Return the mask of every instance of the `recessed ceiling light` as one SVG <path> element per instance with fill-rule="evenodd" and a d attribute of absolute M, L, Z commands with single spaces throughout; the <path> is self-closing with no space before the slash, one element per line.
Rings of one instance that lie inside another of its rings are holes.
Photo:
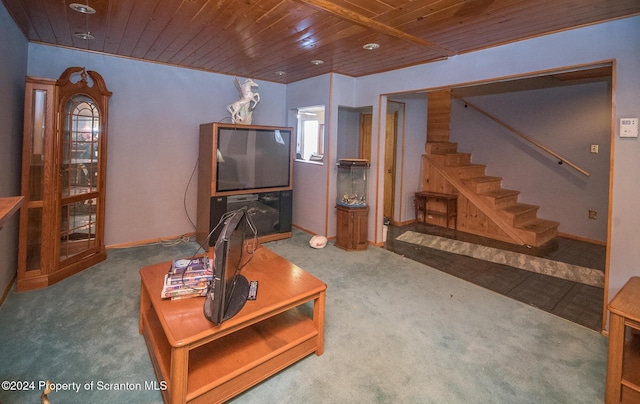
<path fill-rule="evenodd" d="M 88 5 L 88 4 L 85 5 L 77 3 L 72 3 L 68 6 L 75 11 L 85 14 L 95 14 L 96 10 Z"/>
<path fill-rule="evenodd" d="M 95 37 L 91 34 L 89 32 L 83 33 L 85 32 L 78 32 L 74 33 L 75 38 L 76 37 L 84 40 L 88 40 L 95 39 Z"/>
<path fill-rule="evenodd" d="M 274 73 L 278 76 L 283 76 L 287 73 L 283 71 L 277 71 Z"/>
<path fill-rule="evenodd" d="M 324 61 L 323 60 L 315 59 L 317 60 L 312 60 L 311 63 L 315 65 L 320 65 L 324 63 Z"/>
<path fill-rule="evenodd" d="M 371 43 L 363 45 L 363 48 L 367 50 L 374 50 L 379 48 L 380 46 L 379 44 L 375 43 Z"/>

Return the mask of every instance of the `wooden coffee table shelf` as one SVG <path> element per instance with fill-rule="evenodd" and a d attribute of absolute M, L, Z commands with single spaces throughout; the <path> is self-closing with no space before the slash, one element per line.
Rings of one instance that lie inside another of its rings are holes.
<path fill-rule="evenodd" d="M 167 389 L 162 392 L 164 401 L 172 403 L 208 403 L 225 401 L 312 353 L 322 355 L 324 347 L 324 311 L 326 284 L 266 248 L 260 247 L 252 260 L 241 272 L 248 280 L 259 280 L 258 299 L 246 303 L 243 309 L 235 317 L 216 326 L 205 319 L 203 312 L 204 297 L 173 301 L 160 299 L 162 280 L 170 264 L 165 262 L 140 269 L 141 281 L 140 332 L 144 335 L 158 382 L 166 382 Z M 313 308 L 304 303 L 313 302 Z"/>

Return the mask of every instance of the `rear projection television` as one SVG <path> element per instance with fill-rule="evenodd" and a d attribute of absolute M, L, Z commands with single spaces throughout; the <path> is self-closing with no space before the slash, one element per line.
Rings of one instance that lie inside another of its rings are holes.
<path fill-rule="evenodd" d="M 241 191 L 291 189 L 292 145 L 292 128 L 284 128 L 261 126 L 250 126 L 223 124 L 214 125 L 215 169 L 215 193 L 219 195 L 237 193 Z"/>

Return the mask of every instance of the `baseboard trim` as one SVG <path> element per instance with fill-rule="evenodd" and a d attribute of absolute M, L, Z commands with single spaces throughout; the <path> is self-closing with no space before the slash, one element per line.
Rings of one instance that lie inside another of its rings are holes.
<path fill-rule="evenodd" d="M 16 273 L 8 284 L 1 297 L 0 298 L 0 306 L 1 308 L 9 293 L 14 286 L 16 282 L 17 278 L 17 273 Z"/>
<path fill-rule="evenodd" d="M 163 244 L 176 242 L 181 241 L 189 241 L 193 237 L 195 237 L 195 232 L 190 233 L 186 233 L 181 235 L 171 237 L 151 239 L 119 244 L 114 244 L 106 246 L 106 250 L 107 249 L 127 248 L 151 244 Z"/>
<path fill-rule="evenodd" d="M 314 235 L 318 235 L 318 234 L 307 229 L 299 226 L 299 225 L 294 224 L 291 226 L 302 231 L 313 236 Z"/>
<path fill-rule="evenodd" d="M 598 245 L 605 246 L 606 246 L 606 241 L 603 241 L 595 240 L 575 235 L 559 232 L 557 234 L 558 236 L 579 241 L 587 242 Z"/>

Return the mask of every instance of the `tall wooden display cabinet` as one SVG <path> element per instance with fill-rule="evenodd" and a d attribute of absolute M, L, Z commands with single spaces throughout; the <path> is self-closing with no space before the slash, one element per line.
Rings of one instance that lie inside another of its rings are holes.
<path fill-rule="evenodd" d="M 106 157 L 108 110 L 108 101 L 111 93 L 98 73 L 79 67 L 70 67 L 64 71 L 58 80 L 28 77 L 26 81 L 22 175 L 22 193 L 24 200 L 20 213 L 20 224 L 17 290 L 22 291 L 46 287 L 101 261 L 106 258 L 104 238 Z"/>

